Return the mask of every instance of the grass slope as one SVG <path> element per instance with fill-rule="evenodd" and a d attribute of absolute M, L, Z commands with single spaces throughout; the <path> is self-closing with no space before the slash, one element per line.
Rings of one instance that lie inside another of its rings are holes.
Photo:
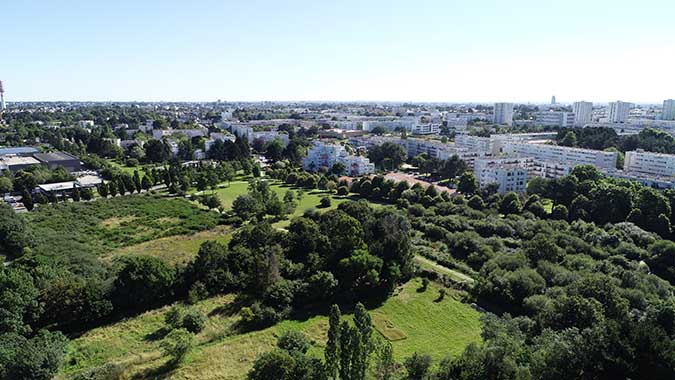
<path fill-rule="evenodd" d="M 219 226 L 213 229 L 199 232 L 189 235 L 174 236 L 161 238 L 130 246 L 117 249 L 101 257 L 104 260 L 111 260 L 113 257 L 140 254 L 157 257 L 172 265 L 177 264 L 184 265 L 191 261 L 197 254 L 202 243 L 208 240 L 215 240 L 225 244 L 229 242 L 231 238 L 231 228 L 224 226 Z"/>
<path fill-rule="evenodd" d="M 238 320 L 235 309 L 225 313 L 235 297 L 229 295 L 208 299 L 194 306 L 209 314 L 208 326 L 197 337 L 198 344 L 178 368 L 166 371 L 162 368 L 168 359 L 162 356 L 159 346 L 164 326 L 163 319 L 168 307 L 150 311 L 136 317 L 90 331 L 71 342 L 66 362 L 57 379 L 62 380 L 71 379 L 82 370 L 100 366 L 109 362 L 122 363 L 125 368 L 125 379 L 149 379 L 170 378 L 174 380 L 186 379 L 213 379 L 242 380 L 258 355 L 273 348 L 277 336 L 288 330 L 298 330 L 306 334 L 314 342 L 309 354 L 322 356 L 328 324 L 326 316 L 317 316 L 301 321 L 284 321 L 267 329 L 246 333 L 239 333 L 233 328 Z M 396 360 L 400 361 L 416 351 L 431 354 L 436 361 L 447 355 L 458 355 L 468 343 L 480 341 L 480 330 L 479 313 L 468 305 L 448 297 L 437 303 L 438 288 L 432 283 L 426 292 L 418 292 L 421 282 L 416 279 L 406 284 L 382 306 L 371 311 L 378 331 L 382 332 L 393 341 Z"/>

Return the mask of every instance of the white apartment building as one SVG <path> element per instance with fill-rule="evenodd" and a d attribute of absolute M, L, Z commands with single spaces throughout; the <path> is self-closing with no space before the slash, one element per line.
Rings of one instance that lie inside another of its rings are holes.
<path fill-rule="evenodd" d="M 647 152 L 639 149 L 635 151 L 629 151 L 625 153 L 624 166 L 624 171 L 629 172 L 645 174 L 657 176 L 675 177 L 675 155 L 650 152 Z"/>
<path fill-rule="evenodd" d="M 320 142 L 316 142 L 313 147 L 309 150 L 307 157 L 303 161 L 304 170 L 317 171 L 322 168 L 326 168 L 330 169 L 335 163 L 339 162 L 345 165 L 348 175 L 357 176 L 373 173 L 376 169 L 367 157 L 350 155 L 342 145 L 336 144 L 328 144 Z"/>
<path fill-rule="evenodd" d="M 675 120 L 675 100 L 671 99 L 667 99 L 669 100 L 664 100 L 662 114 L 661 120 Z"/>
<path fill-rule="evenodd" d="M 526 187 L 528 176 L 528 161 L 533 160 L 530 158 L 503 158 L 501 159 L 476 159 L 474 165 L 474 172 L 481 188 L 491 184 L 499 184 L 498 193 L 504 193 L 511 192 L 522 193 L 526 191 Z"/>
<path fill-rule="evenodd" d="M 574 126 L 575 120 L 575 114 L 570 112 L 548 111 L 546 112 L 537 112 L 535 115 L 537 122 L 537 124 L 545 126 L 570 127 Z"/>
<path fill-rule="evenodd" d="M 496 124 L 500 124 L 513 125 L 513 115 L 514 103 L 495 103 L 494 106 L 493 122 Z"/>
<path fill-rule="evenodd" d="M 544 144 L 539 144 L 516 142 L 510 142 L 504 146 L 504 152 L 513 155 L 524 157 L 531 157 L 538 161 L 543 161 L 562 164 L 565 167 L 572 167 L 587 164 L 592 165 L 599 169 L 615 169 L 618 155 L 617 152 L 609 152 Z"/>
<path fill-rule="evenodd" d="M 414 126 L 412 131 L 413 135 L 427 135 L 438 134 L 440 131 L 440 124 L 430 123 L 426 124 L 418 124 Z"/>
<path fill-rule="evenodd" d="M 521 142 L 544 141 L 554 139 L 557 133 L 553 132 L 542 132 L 538 133 L 506 134 L 496 134 L 489 137 L 485 137 L 466 135 L 458 135 L 454 138 L 458 150 L 462 151 L 482 153 L 496 155 L 504 152 L 505 145 L 512 142 Z"/>
<path fill-rule="evenodd" d="M 403 117 L 401 118 L 377 118 L 367 119 L 362 121 L 362 129 L 366 131 L 371 131 L 377 127 L 381 127 L 389 131 L 404 130 L 409 132 L 413 130 L 416 125 L 417 125 L 418 121 L 416 117 Z"/>
<path fill-rule="evenodd" d="M 630 103 L 619 101 L 609 103 L 607 111 L 607 116 L 608 122 L 613 123 L 623 123 L 627 121 L 630 110 L 632 104 Z"/>
<path fill-rule="evenodd" d="M 578 101 L 573 104 L 574 122 L 574 126 L 584 126 L 592 121 L 593 111 L 593 103 L 585 101 Z"/>

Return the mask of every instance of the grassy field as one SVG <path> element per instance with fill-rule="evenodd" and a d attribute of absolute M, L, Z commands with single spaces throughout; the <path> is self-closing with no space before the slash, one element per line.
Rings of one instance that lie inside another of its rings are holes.
<path fill-rule="evenodd" d="M 472 283 L 475 281 L 470 277 L 465 274 L 455 270 L 448 268 L 437 263 L 431 260 L 424 257 L 417 255 L 419 256 L 415 256 L 415 260 L 419 266 L 423 269 L 430 270 L 439 274 L 446 275 L 456 281 L 461 282 Z"/>
<path fill-rule="evenodd" d="M 227 244 L 231 238 L 231 228 L 224 226 L 219 226 L 213 229 L 197 232 L 193 234 L 167 237 L 152 240 L 138 244 L 117 249 L 101 257 L 104 260 L 111 260 L 113 257 L 140 254 L 157 257 L 170 264 L 178 264 L 182 265 L 187 263 L 196 256 L 202 243 L 208 240 L 215 240 Z"/>
<path fill-rule="evenodd" d="M 195 232 L 216 228 L 219 217 L 217 213 L 203 210 L 184 199 L 159 197 L 146 194 L 103 199 L 87 202 L 70 203 L 44 206 L 23 215 L 31 225 L 36 241 L 35 252 L 67 261 L 77 265 L 77 260 L 105 255 L 113 250 L 168 236 L 189 235 Z"/>
<path fill-rule="evenodd" d="M 147 312 L 141 315 L 107 326 L 92 330 L 71 342 L 65 364 L 57 378 L 61 380 L 70 379 L 82 370 L 100 366 L 106 363 L 119 363 L 125 370 L 124 378 L 133 379 L 210 379 L 243 380 L 252 363 L 258 355 L 273 348 L 277 336 L 288 330 L 298 330 L 306 334 L 314 344 L 309 354 L 321 356 L 326 339 L 327 321 L 326 316 L 317 316 L 301 321 L 284 321 L 268 329 L 240 334 L 234 327 L 237 321 L 236 310 L 229 312 L 227 306 L 232 304 L 234 297 L 230 295 L 206 300 L 192 307 L 197 307 L 209 315 L 207 326 L 197 337 L 197 345 L 180 366 L 172 370 L 166 370 L 164 366 L 168 359 L 162 355 L 159 346 L 164 326 L 163 319 L 168 307 Z M 432 283 L 425 292 L 419 292 L 421 281 L 414 280 L 402 286 L 385 304 L 371 311 L 378 332 L 393 342 L 395 359 L 399 361 L 417 351 L 431 354 L 436 363 L 445 355 L 458 355 L 468 343 L 480 341 L 480 331 L 479 312 L 449 296 L 438 302 L 438 288 Z"/>

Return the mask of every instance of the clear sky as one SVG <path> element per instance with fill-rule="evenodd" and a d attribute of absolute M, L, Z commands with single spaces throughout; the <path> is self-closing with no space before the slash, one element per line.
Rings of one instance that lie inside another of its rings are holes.
<path fill-rule="evenodd" d="M 553 94 L 561 101 L 586 100 L 601 102 L 618 99 L 635 102 L 660 102 L 666 98 L 675 98 L 675 0 L 610 1 L 604 0 L 533 1 L 457 0 L 430 1 L 366 0 L 357 1 L 167 0 L 40 0 L 4 1 L 0 5 L 0 79 L 5 82 L 7 100 L 115 100 L 119 101 L 310 100 L 438 101 L 442 102 L 485 101 L 548 102 Z"/>

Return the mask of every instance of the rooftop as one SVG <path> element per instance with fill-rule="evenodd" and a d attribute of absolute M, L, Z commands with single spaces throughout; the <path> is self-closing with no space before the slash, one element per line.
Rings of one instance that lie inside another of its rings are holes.
<path fill-rule="evenodd" d="M 0 165 L 4 166 L 27 165 L 39 165 L 41 162 L 32 157 L 14 156 L 5 156 L 0 158 Z"/>
<path fill-rule="evenodd" d="M 76 157 L 67 153 L 61 152 L 50 152 L 48 153 L 37 153 L 33 155 L 37 160 L 44 162 L 52 162 L 72 160 L 80 160 Z"/>
<path fill-rule="evenodd" d="M 36 148 L 32 147 L 8 147 L 4 148 L 0 148 L 0 156 L 5 155 L 15 155 L 30 154 L 39 152 L 40 151 Z"/>

